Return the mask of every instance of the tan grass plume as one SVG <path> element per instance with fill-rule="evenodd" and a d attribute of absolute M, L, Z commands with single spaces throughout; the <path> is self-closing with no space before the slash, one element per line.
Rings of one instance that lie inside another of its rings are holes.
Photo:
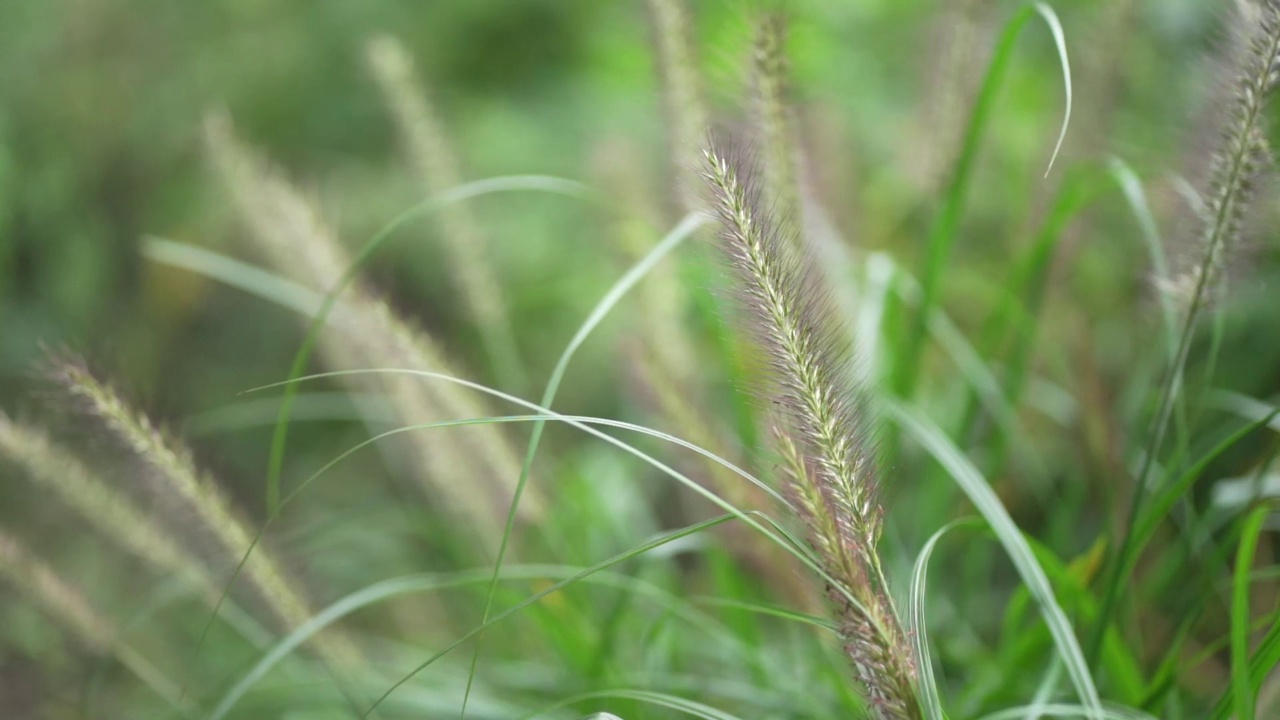
<path fill-rule="evenodd" d="M 462 183 L 461 174 L 444 124 L 438 116 L 415 69 L 409 52 L 400 41 L 390 35 L 380 35 L 369 41 L 366 54 L 370 70 L 394 119 L 412 167 L 431 195 L 438 196 Z M 503 292 L 491 262 L 492 252 L 475 216 L 464 203 L 451 203 L 440 210 L 441 228 L 446 252 L 466 308 L 479 331 L 487 353 L 499 376 L 518 390 L 524 387 L 525 374 L 509 317 L 503 299 Z"/>
<path fill-rule="evenodd" d="M 99 421 L 106 429 L 155 479 L 148 487 L 161 495 L 172 508 L 194 519 L 219 545 L 228 567 L 234 567 L 249 549 L 255 535 L 211 475 L 197 466 L 189 450 L 176 439 L 162 431 L 144 414 L 132 408 L 115 390 L 88 371 L 82 361 L 64 356 L 53 360 L 53 376 L 69 396 L 82 404 L 84 411 Z M 303 594 L 285 572 L 268 548 L 258 545 L 244 564 L 243 574 L 280 625 L 289 629 L 297 628 L 312 617 L 312 611 Z M 316 636 L 311 643 L 319 656 L 336 667 L 351 669 L 364 665 L 361 652 L 336 628 Z"/>
<path fill-rule="evenodd" d="M 809 261 L 797 252 L 799 241 L 766 208 L 757 171 L 740 155 L 714 144 L 707 153 L 704 175 L 713 209 L 720 222 L 719 246 L 733 272 L 744 321 L 770 366 L 769 405 L 774 412 L 775 434 L 786 477 L 785 488 L 828 575 L 843 587 L 828 587 L 847 654 L 866 693 L 869 709 L 875 720 L 915 720 L 922 715 L 915 692 L 916 675 L 911 651 L 891 599 L 877 552 L 883 513 L 879 503 L 877 470 L 869 444 L 863 398 L 849 388 L 846 356 L 836 338 L 839 330 L 831 306 Z"/>
<path fill-rule="evenodd" d="M 326 291 L 338 285 L 351 262 L 333 231 L 312 204 L 275 169 L 237 140 L 226 117 L 214 116 L 207 124 L 208 149 L 212 160 L 244 223 L 252 230 L 258 251 L 272 267 L 298 282 Z M 412 432 L 400 444 L 424 493 L 475 527 L 473 539 L 484 547 L 496 549 L 521 464 L 513 446 L 498 425 L 479 425 Z M 334 370 L 386 368 L 428 370 L 461 377 L 443 350 L 429 335 L 392 311 L 376 293 L 358 280 L 341 295 L 347 309 L 340 321 L 341 335 L 322 338 L 321 353 Z M 421 378 L 387 374 L 359 383 L 381 389 L 403 425 L 488 417 L 494 415 L 470 390 Z M 521 520 L 531 521 L 541 516 L 543 503 L 532 485 L 521 500 Z"/>

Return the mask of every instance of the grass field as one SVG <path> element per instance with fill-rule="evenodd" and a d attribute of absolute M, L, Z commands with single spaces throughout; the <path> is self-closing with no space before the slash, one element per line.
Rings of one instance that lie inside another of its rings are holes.
<path fill-rule="evenodd" d="M 197 4 L 8 0 L 0 8 L 0 710 L 4 718 L 652 718 L 1246 718 L 1280 717 L 1280 575 L 1276 497 L 1280 497 L 1280 271 L 1269 98 L 1280 76 L 1280 6 L 1269 0 L 1081 0 L 1076 2 L 755 0 L 483 1 L 414 4 L 221 0 Z"/>

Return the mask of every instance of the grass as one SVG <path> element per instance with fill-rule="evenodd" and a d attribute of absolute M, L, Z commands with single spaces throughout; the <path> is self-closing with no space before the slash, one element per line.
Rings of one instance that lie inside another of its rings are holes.
<path fill-rule="evenodd" d="M 1280 8 L 1246 3 L 1214 21 L 1171 5 L 973 5 L 940 15 L 925 4 L 687 4 L 678 0 L 639 0 L 547 18 L 519 16 L 514 4 L 464 33 L 472 9 L 431 10 L 462 24 L 423 39 L 411 23 L 347 19 L 340 64 L 327 54 L 321 83 L 352 107 L 291 116 L 364 128 L 344 152 L 317 153 L 269 130 L 253 101 L 206 96 L 184 122 L 186 137 L 206 136 L 201 168 L 155 203 L 200 209 L 184 222 L 147 221 L 126 254 L 144 294 L 111 374 L 63 350 L 43 351 L 0 412 L 0 532 L 0 714 L 17 717 L 332 718 L 462 717 L 475 719 L 865 717 L 875 720 L 1272 717 L 1280 710 L 1280 573 L 1275 566 L 1276 320 L 1269 98 L 1280 61 Z M 487 86 L 481 67 L 536 74 L 535 62 L 479 61 L 465 81 L 440 58 L 473 45 L 519 58 L 521 44 L 495 30 L 509 19 L 529 43 L 573 17 L 591 30 L 557 85 Z M 931 75 L 961 80 L 953 58 L 988 56 L 972 97 L 919 98 Z M 965 46 L 931 53 L 926 26 L 961 14 Z M 1098 18 L 1131 23 L 1124 52 L 1089 44 Z M 1209 66 L 1210 102 L 1176 79 Z M 11 234 L 43 231 L 26 199 Z M 307 44 L 280 27 L 276 52 L 310 52 Z M 0 274 L 0 299 L 21 298 L 22 283 Z M 71 345 L 102 347 L 106 323 Z M 163 372 L 137 359 L 167 347 Z M 922 133 L 938 116 L 958 125 Z"/>

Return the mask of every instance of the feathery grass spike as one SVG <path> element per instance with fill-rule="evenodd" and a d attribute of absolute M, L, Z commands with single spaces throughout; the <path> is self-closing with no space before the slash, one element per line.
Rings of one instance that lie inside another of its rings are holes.
<path fill-rule="evenodd" d="M 83 402 L 88 413 L 102 422 L 136 459 L 156 474 L 156 492 L 162 492 L 198 520 L 222 547 L 228 561 L 238 561 L 251 545 L 253 534 L 210 475 L 198 468 L 189 450 L 155 426 L 147 416 L 135 410 L 111 387 L 98 379 L 78 360 L 63 357 L 53 359 L 53 375 L 70 396 Z M 261 547 L 247 558 L 244 573 L 273 615 L 286 627 L 296 627 L 305 623 L 312 612 L 303 596 L 286 576 L 277 561 Z M 361 653 L 340 634 L 317 637 L 315 647 L 318 654 L 337 667 L 351 669 L 362 665 Z"/>
<path fill-rule="evenodd" d="M 770 405 L 777 411 L 775 436 L 785 464 L 786 487 L 826 570 L 857 602 L 831 588 L 844 646 L 860 682 L 865 686 L 870 711 L 877 720 L 920 719 L 912 651 L 890 598 L 876 549 L 881 532 L 882 510 L 877 500 L 877 481 L 859 397 L 845 385 L 844 358 L 835 341 L 837 326 L 827 298 L 811 289 L 819 286 L 806 259 L 794 250 L 799 246 L 788 229 L 767 212 L 753 167 L 738 154 L 715 146 L 706 153 L 705 179 L 710 190 L 710 203 L 720 222 L 719 245 L 735 274 L 749 329 L 765 352 L 771 371 Z"/>
<path fill-rule="evenodd" d="M 432 195 L 439 195 L 461 184 L 461 175 L 445 128 L 432 107 L 414 68 L 409 52 L 396 38 L 385 35 L 370 40 L 367 50 L 369 67 L 393 115 L 414 169 Z M 441 220 L 445 250 L 457 277 L 458 288 L 477 328 L 491 361 L 503 380 L 519 389 L 524 386 L 525 377 L 511 323 L 504 306 L 502 288 L 490 263 L 486 239 L 475 217 L 465 204 L 451 204 L 441 211 Z"/>
<path fill-rule="evenodd" d="M 253 233 L 266 260 L 294 280 L 323 290 L 340 285 L 351 262 L 334 233 L 315 209 L 284 177 L 237 140 L 226 117 L 215 116 L 209 121 L 207 137 L 210 156 L 240 214 Z M 403 445 L 425 493 L 476 524 L 475 540 L 494 546 L 505 515 L 506 503 L 522 467 L 508 439 L 496 427 L 475 426 L 444 433 L 421 433 Z M 429 368 L 458 375 L 446 354 L 429 335 L 395 313 L 370 289 L 358 282 L 343 295 L 344 311 L 339 319 L 344 337 L 325 339 L 320 346 L 327 363 L 340 369 L 376 367 Z M 385 378 L 381 386 L 403 424 L 419 424 L 447 418 L 474 418 L 492 415 L 482 403 L 454 388 L 429 387 L 405 378 Z M 536 492 L 529 493 L 521 507 L 522 521 L 540 517 L 543 503 Z"/>
<path fill-rule="evenodd" d="M 699 150 L 708 125 L 708 115 L 702 94 L 700 76 L 693 41 L 693 24 L 683 0 L 648 0 L 662 85 L 663 99 L 668 122 L 668 140 L 679 208 L 685 213 L 698 211 L 702 208 L 696 166 Z"/>
<path fill-rule="evenodd" d="M 64 448 L 54 444 L 43 430 L 13 420 L 0 411 L 0 454 L 23 467 L 33 483 L 52 492 L 104 535 L 161 571 L 187 575 L 197 582 L 205 595 L 216 600 L 220 592 L 199 562 L 182 549 L 175 538 L 151 520 L 128 497 L 112 488 L 96 473 Z"/>

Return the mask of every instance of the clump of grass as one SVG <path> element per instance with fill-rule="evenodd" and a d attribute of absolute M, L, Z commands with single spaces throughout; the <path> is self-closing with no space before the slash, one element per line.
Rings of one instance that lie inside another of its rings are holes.
<path fill-rule="evenodd" d="M 757 171 L 741 158 L 716 146 L 707 152 L 705 178 L 720 225 L 719 246 L 733 270 L 749 330 L 766 355 L 770 370 L 769 404 L 774 410 L 774 435 L 785 463 L 786 485 L 794 509 L 803 520 L 826 573 L 841 586 L 829 588 L 846 651 L 865 690 L 871 713 L 879 720 L 921 718 L 911 651 L 893 605 L 877 551 L 884 513 L 877 499 L 878 481 L 865 418 L 864 400 L 845 386 L 845 361 L 834 340 L 837 327 L 827 298 L 810 290 L 818 278 L 800 253 L 794 233 L 771 216 L 759 189 Z"/>
<path fill-rule="evenodd" d="M 382 35 L 369 40 L 366 55 L 371 72 L 395 120 L 411 165 L 431 195 L 439 195 L 461 184 L 461 174 L 444 125 L 435 111 L 405 47 L 394 36 Z M 504 294 L 489 260 L 492 251 L 476 219 L 465 204 L 453 203 L 441 210 L 441 228 L 445 251 L 465 307 L 480 332 L 486 352 L 500 379 L 517 391 L 525 386 L 524 369 L 503 298 Z"/>
<path fill-rule="evenodd" d="M 250 227 L 267 262 L 297 281 L 327 289 L 339 286 L 350 263 L 331 228 L 321 218 L 317 210 L 277 172 L 234 138 L 228 119 L 214 116 L 206 125 L 209 153 L 244 222 Z M 508 499 L 521 472 L 517 454 L 500 429 L 490 425 L 478 425 L 441 432 L 416 432 L 401 446 L 425 495 L 475 524 L 474 540 L 484 547 L 495 549 L 505 520 Z M 329 364 L 339 370 L 377 368 L 426 369 L 459 376 L 445 352 L 429 335 L 396 313 L 370 289 L 358 282 L 343 295 L 344 311 L 337 319 L 344 336 L 325 339 L 320 349 Z M 483 418 L 491 414 L 484 405 L 464 391 L 447 384 L 427 384 L 411 377 L 380 374 L 375 385 L 384 391 L 398 419 L 407 426 L 449 419 Z M 543 504 L 536 490 L 527 494 L 520 506 L 521 520 L 532 521 L 541 516 Z"/>
<path fill-rule="evenodd" d="M 227 564 L 233 566 L 244 560 L 242 573 L 280 625 L 290 629 L 300 626 L 311 617 L 312 612 L 303 594 L 287 576 L 281 565 L 265 547 L 255 547 L 254 534 L 211 475 L 197 466 L 189 450 L 154 424 L 146 415 L 133 409 L 115 390 L 88 371 L 83 362 L 66 356 L 53 359 L 52 375 L 64 391 L 83 406 L 83 410 L 98 421 L 146 471 L 150 480 L 149 489 L 159 495 L 172 511 L 194 519 L 203 532 L 215 539 Z M 360 651 L 340 633 L 332 632 L 316 636 L 313 646 L 323 659 L 337 667 L 352 669 L 362 664 Z"/>

